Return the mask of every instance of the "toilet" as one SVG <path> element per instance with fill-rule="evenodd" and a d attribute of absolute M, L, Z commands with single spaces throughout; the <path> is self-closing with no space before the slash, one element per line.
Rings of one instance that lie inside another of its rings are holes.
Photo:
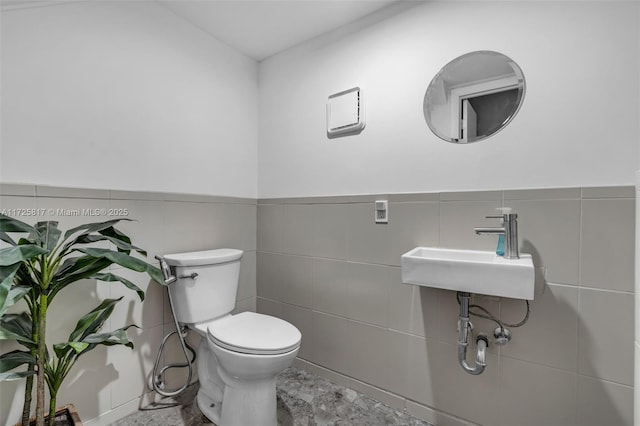
<path fill-rule="evenodd" d="M 202 337 L 197 353 L 197 365 L 200 387 L 197 396 L 198 406 L 204 415 L 218 426 L 277 426 L 276 401 L 276 379 L 279 373 L 291 365 L 299 350 L 302 335 L 295 326 L 278 318 L 253 312 L 231 313 L 235 306 L 242 250 L 224 248 L 211 250 L 165 255 L 164 259 L 178 280 L 168 286 L 174 313 L 178 322 L 187 326 Z"/>

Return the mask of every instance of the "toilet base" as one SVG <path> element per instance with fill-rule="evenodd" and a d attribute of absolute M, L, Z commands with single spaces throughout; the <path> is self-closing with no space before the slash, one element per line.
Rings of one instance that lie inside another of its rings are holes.
<path fill-rule="evenodd" d="M 198 407 L 203 414 L 216 425 L 220 425 L 221 403 L 215 401 L 210 397 L 203 392 L 199 391 L 196 399 Z"/>
<path fill-rule="evenodd" d="M 269 356 L 240 354 L 217 348 L 218 355 L 227 361 L 227 365 L 237 367 L 237 371 L 230 373 L 221 368 L 219 361 L 208 345 L 207 341 L 203 339 L 198 349 L 198 373 L 200 384 L 200 388 L 197 395 L 197 403 L 200 410 L 207 418 L 219 426 L 277 426 L 277 411 L 276 390 L 277 374 L 290 365 L 298 350 L 297 348 L 286 354 Z M 239 378 L 240 373 L 246 373 L 249 365 L 254 367 L 253 373 L 247 377 Z M 245 365 L 242 360 L 249 363 Z M 257 364 L 260 368 L 255 368 Z"/>
<path fill-rule="evenodd" d="M 233 378 L 219 371 L 226 384 L 224 391 L 220 422 L 220 426 L 277 426 L 276 378 L 272 378 L 247 382 Z"/>
<path fill-rule="evenodd" d="M 254 382 L 249 386 L 244 385 L 238 386 L 225 386 L 225 395 L 222 403 L 216 401 L 205 393 L 200 390 L 197 395 L 197 404 L 202 414 L 218 426 L 277 426 L 277 418 L 276 389 L 275 379 Z"/>

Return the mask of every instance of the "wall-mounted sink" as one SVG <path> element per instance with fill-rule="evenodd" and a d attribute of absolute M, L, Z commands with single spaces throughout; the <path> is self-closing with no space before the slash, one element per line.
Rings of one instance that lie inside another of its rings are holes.
<path fill-rule="evenodd" d="M 531 256 L 527 254 L 520 254 L 520 259 L 506 259 L 489 251 L 480 251 L 425 247 L 417 247 L 402 255 L 401 260 L 402 279 L 404 283 L 457 291 L 512 298 L 533 300 L 534 296 L 534 267 Z"/>

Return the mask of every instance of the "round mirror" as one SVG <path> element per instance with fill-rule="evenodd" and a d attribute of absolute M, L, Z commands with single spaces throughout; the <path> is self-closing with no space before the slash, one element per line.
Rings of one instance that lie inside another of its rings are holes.
<path fill-rule="evenodd" d="M 448 63 L 432 80 L 425 94 L 423 107 L 426 122 L 435 135 L 448 142 L 465 143 L 480 141 L 498 132 L 510 122 L 517 113 L 523 101 L 525 89 L 525 83 L 522 71 L 516 63 L 508 57 L 500 53 L 491 51 L 476 51 L 461 56 Z"/>

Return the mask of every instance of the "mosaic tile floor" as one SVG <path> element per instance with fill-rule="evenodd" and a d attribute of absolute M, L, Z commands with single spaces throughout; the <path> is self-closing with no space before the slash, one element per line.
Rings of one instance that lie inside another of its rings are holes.
<path fill-rule="evenodd" d="M 277 387 L 278 421 L 279 426 L 378 426 L 388 425 L 399 426 L 433 426 L 428 423 L 385 405 L 367 396 L 350 389 L 332 383 L 316 375 L 291 367 L 279 375 Z M 198 410 L 195 400 L 197 384 L 176 400 L 168 401 L 163 405 L 139 411 L 112 424 L 112 426 L 144 426 L 148 425 L 187 426 L 214 425 Z"/>

